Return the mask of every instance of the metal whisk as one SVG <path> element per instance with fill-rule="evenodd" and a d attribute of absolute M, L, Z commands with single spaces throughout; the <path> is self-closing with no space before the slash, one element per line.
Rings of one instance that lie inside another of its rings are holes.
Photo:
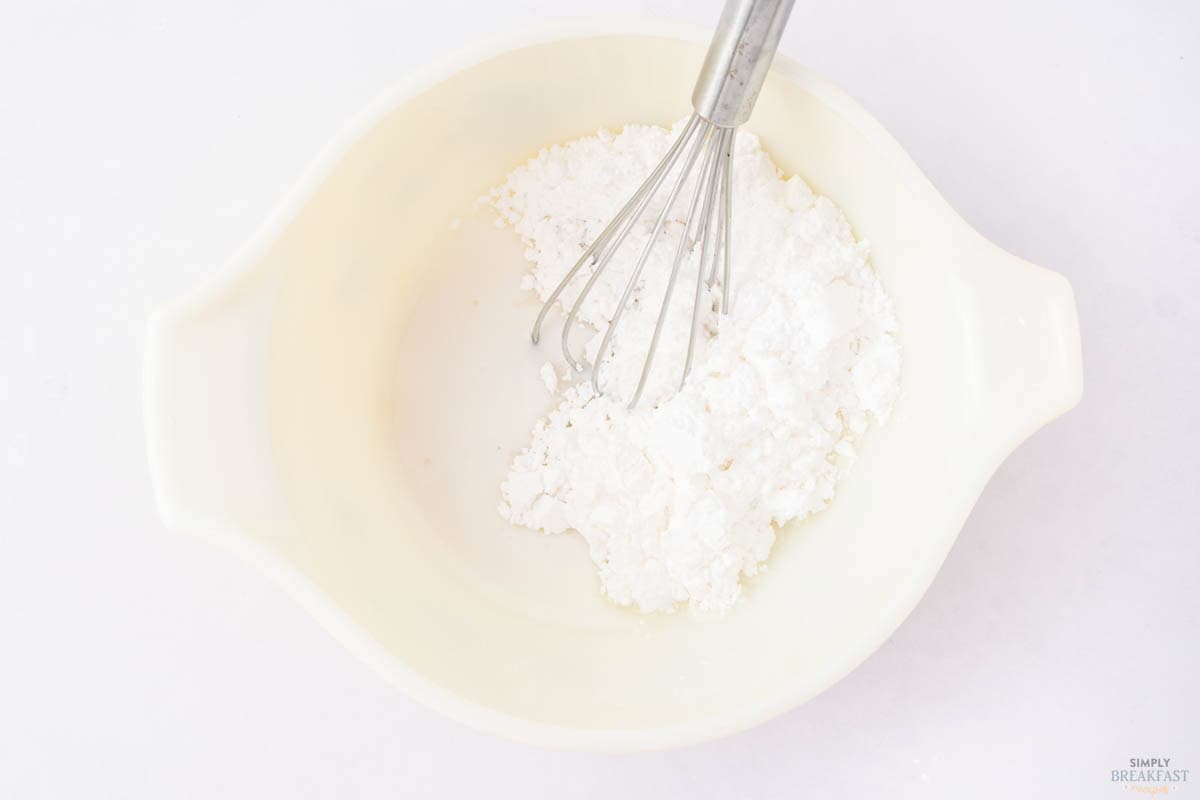
<path fill-rule="evenodd" d="M 697 273 L 690 334 L 680 386 L 686 381 L 692 365 L 704 286 L 716 283 L 718 260 L 722 266 L 720 314 L 728 314 L 731 302 L 730 253 L 731 249 L 732 157 L 736 128 L 749 118 L 795 0 L 727 0 L 692 95 L 694 112 L 663 159 L 559 283 L 542 308 L 532 331 L 533 343 L 538 343 L 545 316 L 565 289 L 587 265 L 593 270 L 565 319 L 562 334 L 562 349 L 567 362 L 578 372 L 585 366 L 570 353 L 569 336 L 587 296 L 681 157 L 683 162 L 612 316 L 593 365 L 591 380 L 596 394 L 601 394 L 600 366 L 649 257 L 684 186 L 698 161 L 701 169 L 688 208 L 684 231 L 677 245 L 663 300 L 637 387 L 628 408 L 634 408 L 645 389 L 680 268 L 689 245 L 699 241 L 701 249 Z M 704 268 L 712 260 L 706 277 Z"/>

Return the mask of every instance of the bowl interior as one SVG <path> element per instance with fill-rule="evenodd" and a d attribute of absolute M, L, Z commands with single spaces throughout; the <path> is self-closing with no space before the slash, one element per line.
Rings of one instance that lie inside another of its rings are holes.
<path fill-rule="evenodd" d="M 601 598 L 584 543 L 574 536 L 544 537 L 506 525 L 495 512 L 504 468 L 550 400 L 535 374 L 548 353 L 534 350 L 526 337 L 537 306 L 519 290 L 523 248 L 509 231 L 497 230 L 476 198 L 542 147 L 630 121 L 668 124 L 684 115 L 703 46 L 667 38 L 622 35 L 550 41 L 504 53 L 465 69 L 393 109 L 354 144 L 264 257 L 286 267 L 271 337 L 269 403 L 276 463 L 308 553 L 299 567 L 387 652 L 428 684 L 495 712 L 538 723 L 594 731 L 735 725 L 799 703 L 845 674 L 888 636 L 928 585 L 994 463 L 963 442 L 973 427 L 971 371 L 981 369 L 965 335 L 959 222 L 889 149 L 839 109 L 838 99 L 783 62 L 767 82 L 750 125 L 786 173 L 798 173 L 843 208 L 859 236 L 871 241 L 875 265 L 897 305 L 904 359 L 902 395 L 891 422 L 868 433 L 858 465 L 827 512 L 781 532 L 767 573 L 747 583 L 747 600 L 723 620 L 698 622 L 684 615 L 646 617 L 613 608 Z"/>

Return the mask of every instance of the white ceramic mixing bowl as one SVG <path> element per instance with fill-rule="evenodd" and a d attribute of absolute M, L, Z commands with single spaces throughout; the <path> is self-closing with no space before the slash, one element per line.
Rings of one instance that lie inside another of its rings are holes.
<path fill-rule="evenodd" d="M 504 525 L 494 511 L 505 464 L 547 402 L 526 335 L 535 305 L 518 291 L 522 249 L 508 232 L 494 230 L 475 198 L 542 146 L 634 120 L 668 124 L 684 115 L 706 38 L 643 24 L 542 32 L 436 68 L 375 104 L 333 147 L 218 283 L 152 318 L 146 350 L 147 434 L 157 497 L 168 525 L 227 543 L 272 575 L 351 649 L 411 696 L 465 723 L 517 739 L 568 747 L 621 750 L 680 745 L 738 730 L 796 706 L 845 676 L 893 632 L 926 591 L 989 476 L 1022 439 L 1077 403 L 1082 388 L 1079 334 L 1071 288 L 1061 276 L 1020 260 L 981 238 L 954 213 L 893 139 L 852 100 L 781 55 L 749 124 L 781 166 L 835 201 L 872 246 L 874 263 L 896 304 L 904 357 L 902 394 L 890 423 L 867 434 L 860 461 L 827 512 L 782 532 L 766 574 L 748 583 L 746 600 L 722 621 L 697 622 L 684 615 L 643 617 L 605 603 L 579 537 L 542 537 Z"/>

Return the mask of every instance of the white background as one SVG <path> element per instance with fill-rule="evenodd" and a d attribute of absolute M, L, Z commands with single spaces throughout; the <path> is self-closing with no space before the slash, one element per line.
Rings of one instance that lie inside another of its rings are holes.
<path fill-rule="evenodd" d="M 851 677 L 800 709 L 740 736 L 683 751 L 618 757 L 541 751 L 480 735 L 419 708 L 353 659 L 272 584 L 226 554 L 163 530 L 152 504 L 141 429 L 140 379 L 143 324 L 151 309 L 188 291 L 232 255 L 345 120 L 412 68 L 495 29 L 618 10 L 714 23 L 718 0 L 431 2 L 252 0 L 66 2 L 0 0 L 0 730 L 0 798 L 604 797 L 609 798 L 979 797 L 1134 797 L 1108 780 L 1132 756 L 1167 756 L 1196 773 L 1173 797 L 1200 796 L 1200 473 L 1197 363 L 1200 359 L 1200 5 L 1190 0 L 905 0 L 799 0 L 783 48 L 847 90 L 883 121 L 969 222 L 1006 248 L 1067 275 L 1077 290 L 1087 368 L 1083 405 L 1029 440 L 996 474 L 928 595 L 895 636 Z"/>

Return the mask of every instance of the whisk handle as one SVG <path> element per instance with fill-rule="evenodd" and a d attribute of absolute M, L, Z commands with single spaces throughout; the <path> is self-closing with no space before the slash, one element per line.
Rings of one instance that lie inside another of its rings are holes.
<path fill-rule="evenodd" d="M 727 0 L 694 89 L 692 100 L 695 111 L 703 118 L 720 127 L 735 127 L 745 122 L 750 115 L 778 45 L 794 0 Z"/>

